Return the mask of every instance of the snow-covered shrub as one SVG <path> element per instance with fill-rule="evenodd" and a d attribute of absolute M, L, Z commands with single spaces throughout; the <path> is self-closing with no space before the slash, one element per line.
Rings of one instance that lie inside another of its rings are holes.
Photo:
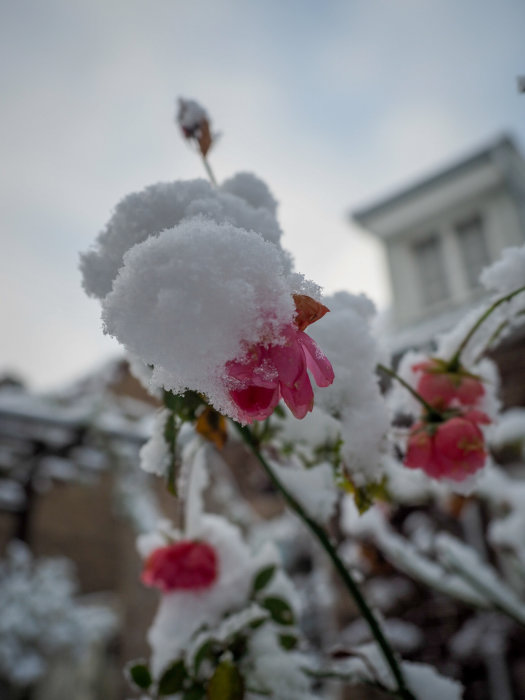
<path fill-rule="evenodd" d="M 508 252 L 481 276 L 485 286 L 496 293 L 437 340 L 432 355 L 412 350 L 402 357 L 396 370 L 384 363 L 385 349 L 373 330 L 374 305 L 365 297 L 342 292 L 321 300 L 320 289 L 293 270 L 292 257 L 281 248 L 276 202 L 268 187 L 254 175 L 238 174 L 217 185 L 206 156 L 213 142 L 207 111 L 193 101 L 181 100 L 177 119 L 184 136 L 197 146 L 213 185 L 200 181 L 159 184 L 123 199 L 93 249 L 80 259 L 86 291 L 101 300 L 105 330 L 116 337 L 132 356 L 138 375 L 163 403 L 140 457 L 144 470 L 163 477 L 185 505 L 181 526 L 162 522 L 154 533 L 139 539 L 139 549 L 146 562 L 142 582 L 161 589 L 161 602 L 148 636 L 152 659 L 129 667 L 131 682 L 154 697 L 250 699 L 262 694 L 284 699 L 313 697 L 311 677 L 336 677 L 354 683 L 369 683 L 406 700 L 462 696 L 460 684 L 423 665 L 402 662 L 391 648 L 408 630 L 391 620 L 385 626 L 360 593 L 351 566 L 363 576 L 381 565 L 365 549 L 375 547 L 391 565 L 433 590 L 474 607 L 499 610 L 520 625 L 525 618 L 515 587 L 523 586 L 523 548 L 517 544 L 522 498 L 491 463 L 490 448 L 500 412 L 497 369 L 484 355 L 521 317 L 525 277 L 524 248 Z M 271 546 L 253 552 L 239 529 L 222 515 L 205 513 L 201 494 L 209 475 L 205 463 L 212 444 L 219 449 L 235 435 L 243 440 L 274 486 L 324 550 L 371 631 L 373 641 L 332 655 L 308 653 L 296 621 L 301 602 Z M 467 495 L 487 503 L 494 521 L 487 526 L 491 545 L 512 550 L 512 566 L 500 571 L 472 549 L 474 525 L 465 525 L 465 543 L 457 535 L 458 526 L 442 533 L 420 506 L 461 513 Z M 393 380 L 385 395 L 379 383 L 382 376 Z"/>
<path fill-rule="evenodd" d="M 24 544 L 15 540 L 10 543 L 5 558 L 0 563 L 0 678 L 15 687 L 28 687 L 33 685 L 47 672 L 49 664 L 59 657 L 79 658 L 93 642 L 106 638 L 116 627 L 116 617 L 110 609 L 99 605 L 84 605 L 75 598 L 76 584 L 71 561 L 64 559 L 35 559 Z"/>

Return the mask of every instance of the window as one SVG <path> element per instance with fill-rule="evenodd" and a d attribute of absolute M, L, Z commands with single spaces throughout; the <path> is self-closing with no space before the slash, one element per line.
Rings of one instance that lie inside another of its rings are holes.
<path fill-rule="evenodd" d="M 436 234 L 432 234 L 420 240 L 413 244 L 413 250 L 420 282 L 421 294 L 425 306 L 431 306 L 449 297 L 447 280 L 443 257 L 442 244 L 440 237 Z"/>
<path fill-rule="evenodd" d="M 456 234 L 460 248 L 463 265 L 468 285 L 471 289 L 479 286 L 479 276 L 483 268 L 490 262 L 485 234 L 481 218 L 480 216 L 475 216 L 456 225 Z"/>

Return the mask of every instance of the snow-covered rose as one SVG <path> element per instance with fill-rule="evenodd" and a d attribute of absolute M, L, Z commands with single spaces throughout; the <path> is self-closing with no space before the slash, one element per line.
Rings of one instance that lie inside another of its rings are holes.
<path fill-rule="evenodd" d="M 107 332 L 114 336 L 130 351 L 154 367 L 152 382 L 178 393 L 189 388 L 204 393 L 218 410 L 236 417 L 238 412 L 223 379 L 226 363 L 239 357 L 245 347 L 262 343 L 280 344 L 282 329 L 292 323 L 295 311 L 290 282 L 277 247 L 265 241 L 257 234 L 226 224 L 219 224 L 201 217 L 186 221 L 133 247 L 125 256 L 124 264 L 115 281 L 113 291 L 103 300 L 103 316 Z"/>

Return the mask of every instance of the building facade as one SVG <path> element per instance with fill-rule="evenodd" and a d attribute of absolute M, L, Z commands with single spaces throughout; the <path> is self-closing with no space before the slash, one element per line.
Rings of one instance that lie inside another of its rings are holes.
<path fill-rule="evenodd" d="M 393 304 L 390 327 L 394 352 L 415 345 L 425 345 L 432 335 L 449 327 L 485 294 L 478 281 L 481 270 L 499 258 L 503 248 L 525 244 L 525 160 L 512 139 L 506 135 L 473 155 L 393 195 L 353 212 L 352 218 L 380 240 L 386 252 L 393 298 Z"/>

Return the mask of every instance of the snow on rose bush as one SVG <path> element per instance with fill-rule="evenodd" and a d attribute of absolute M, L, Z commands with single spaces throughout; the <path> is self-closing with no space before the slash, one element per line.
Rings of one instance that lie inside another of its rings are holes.
<path fill-rule="evenodd" d="M 73 660 L 86 653 L 93 642 L 106 638 L 116 628 L 116 617 L 110 609 L 99 605 L 84 606 L 75 598 L 76 584 L 71 561 L 61 558 L 35 559 L 23 542 L 12 541 L 7 549 L 6 558 L 0 561 L 0 678 L 16 687 L 30 687 L 46 674 L 54 659 L 68 657 Z"/>
<path fill-rule="evenodd" d="M 227 223 L 255 232 L 264 239 L 278 246 L 282 232 L 275 215 L 276 205 L 272 195 L 264 183 L 253 175 L 246 172 L 228 180 L 219 188 L 214 188 L 204 180 L 176 181 L 151 185 L 139 192 L 129 194 L 120 201 L 105 228 L 99 235 L 93 248 L 81 255 L 80 264 L 85 291 L 92 296 L 103 298 L 111 291 L 113 281 L 123 264 L 124 254 L 135 245 L 179 224 L 186 219 L 202 216 L 217 223 Z M 281 250 L 282 264 L 289 269 L 290 264 L 289 257 Z"/>
<path fill-rule="evenodd" d="M 195 438 L 188 443 L 184 452 L 185 468 L 190 477 L 185 485 L 185 529 L 179 532 L 167 522 L 160 523 L 157 532 L 141 536 L 138 542 L 139 550 L 144 559 L 143 582 L 162 591 L 159 607 L 148 637 L 152 652 L 149 665 L 154 684 L 161 689 L 166 672 L 176 662 L 184 671 L 186 688 L 203 687 L 228 655 L 228 650 L 241 638 L 247 641 L 238 662 L 238 668 L 246 684 L 281 700 L 288 700 L 317 697 L 310 693 L 311 682 L 302 669 L 308 662 L 302 653 L 285 648 L 280 640 L 283 634 L 297 636 L 299 632 L 294 623 L 301 604 L 291 582 L 281 570 L 279 556 L 275 548 L 268 543 L 255 553 L 245 542 L 239 529 L 221 517 L 204 512 L 203 492 L 209 481 L 206 448 Z M 206 645 L 210 652 L 201 665 L 196 666 L 196 658 L 201 656 Z M 216 656 L 210 653 L 216 648 Z"/>
<path fill-rule="evenodd" d="M 237 360 L 242 363 L 250 347 L 285 347 L 291 342 L 288 329 L 292 327 L 296 311 L 292 295 L 313 288 L 296 275 L 290 277 L 284 268 L 277 248 L 254 233 L 226 224 L 220 224 L 204 218 L 193 218 L 135 246 L 124 256 L 124 263 L 113 284 L 113 289 L 102 301 L 106 331 L 114 336 L 131 352 L 153 368 L 151 383 L 177 393 L 190 389 L 203 393 L 218 410 L 234 417 L 244 418 L 230 392 L 237 388 L 232 369 L 225 369 L 227 364 Z M 277 368 L 263 357 L 257 367 L 261 381 L 272 382 Z M 317 357 L 315 347 L 309 354 Z"/>
<path fill-rule="evenodd" d="M 330 387 L 316 391 L 316 406 L 340 421 L 340 436 L 343 442 L 341 452 L 345 468 L 357 486 L 380 479 L 383 474 L 382 455 L 386 447 L 386 437 L 389 425 L 389 414 L 381 394 L 375 369 L 379 359 L 379 349 L 370 329 L 370 323 L 375 313 L 375 305 L 365 296 L 340 292 L 323 300 L 330 309 L 330 313 L 311 328 L 311 335 L 320 345 L 333 366 L 336 379 Z"/>
<path fill-rule="evenodd" d="M 497 294 L 438 339 L 432 354 L 409 350 L 395 370 L 381 364 L 384 353 L 372 329 L 375 310 L 368 298 L 340 292 L 322 300 L 319 288 L 294 271 L 291 257 L 282 248 L 276 201 L 266 184 L 251 174 L 240 173 L 214 187 L 201 180 L 158 184 L 122 199 L 95 245 L 81 259 L 85 290 L 101 300 L 105 331 L 118 339 L 133 359 L 136 374 L 164 404 L 154 422 L 153 436 L 140 452 L 143 469 L 167 478 L 170 489 L 185 502 L 185 518 L 180 530 L 166 523 L 138 543 L 145 561 L 142 582 L 161 591 L 160 606 L 149 633 L 151 680 L 148 690 L 161 696 L 166 673 L 179 674 L 180 687 L 166 694 L 206 692 L 209 697 L 226 682 L 283 700 L 312 698 L 308 656 L 283 643 L 288 624 L 299 638 L 294 622 L 300 603 L 271 546 L 253 553 L 239 529 L 221 516 L 205 513 L 201 496 L 207 480 L 205 439 L 220 447 L 229 434 L 224 415 L 247 427 L 235 426 L 292 508 L 315 535 L 338 514 L 339 485 L 352 494 L 343 500 L 342 531 L 350 536 L 373 539 L 392 564 L 437 590 L 480 607 L 496 606 L 521 620 L 511 596 L 498 597 L 491 568 L 489 591 L 478 591 L 449 552 L 460 550 L 431 533 L 426 538 L 442 561 L 432 561 L 416 544 L 393 531 L 387 521 L 391 506 L 371 505 L 380 497 L 408 504 L 446 496 L 450 491 L 469 492 L 487 493 L 488 442 L 499 411 L 497 369 L 482 354 L 511 325 L 524 302 L 522 294 L 505 305 L 496 298 L 525 284 L 525 247 L 508 252 L 482 275 L 482 283 Z M 384 654 L 386 673 L 372 661 L 379 651 L 375 648 L 361 652 L 364 658 L 339 665 L 339 672 L 410 698 L 395 673 L 396 661 Z M 216 182 L 206 157 L 213 143 L 207 111 L 192 100 L 181 100 L 177 120 L 185 138 L 198 148 L 210 178 Z M 459 684 L 437 676 L 431 669 L 403 664 L 410 689 L 419 695 L 424 679 L 432 680 L 434 697 L 445 691 L 459 698 Z M 489 530 L 494 541 L 516 541 L 514 529 L 523 521 L 514 513 Z M 378 369 L 394 378 L 386 398 L 380 389 Z M 318 540 L 330 553 L 330 536 Z M 523 500 L 514 494 L 514 507 Z"/>
<path fill-rule="evenodd" d="M 516 289 L 525 285 L 525 246 L 519 247 L 511 247 L 503 250 L 501 258 L 485 268 L 482 272 L 480 277 L 480 281 L 487 290 L 494 291 L 499 294 L 507 294 L 512 292 Z"/>

